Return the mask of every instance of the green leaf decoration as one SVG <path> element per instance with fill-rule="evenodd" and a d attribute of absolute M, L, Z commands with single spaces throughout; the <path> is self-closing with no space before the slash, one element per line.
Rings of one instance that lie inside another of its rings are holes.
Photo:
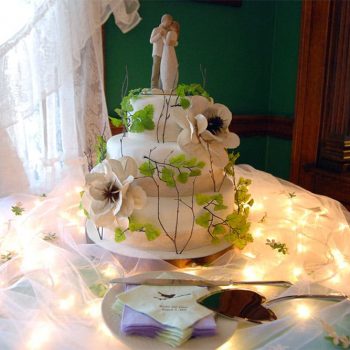
<path fill-rule="evenodd" d="M 273 249 L 279 251 L 277 252 L 284 254 L 282 255 L 288 254 L 288 248 L 286 244 L 285 243 L 277 242 L 273 239 L 272 240 L 268 239 L 266 239 L 266 243 L 265 244 L 269 246 Z"/>
<path fill-rule="evenodd" d="M 152 177 L 154 174 L 156 168 L 154 164 L 150 161 L 148 160 L 140 165 L 139 168 L 140 173 L 145 176 Z"/>
<path fill-rule="evenodd" d="M 236 189 L 235 196 L 235 202 L 238 203 L 245 203 L 249 201 L 251 196 L 248 192 L 248 189 L 246 188 L 241 188 L 237 190 Z"/>
<path fill-rule="evenodd" d="M 201 170 L 199 169 L 194 169 L 190 171 L 189 174 L 190 177 L 200 176 L 201 174 Z"/>
<path fill-rule="evenodd" d="M 207 228 L 209 227 L 209 223 L 211 219 L 211 217 L 210 213 L 206 211 L 206 212 L 196 218 L 195 223 L 196 221 L 196 224 L 202 227 Z"/>
<path fill-rule="evenodd" d="M 101 283 L 97 283 L 90 286 L 89 288 L 94 295 L 100 298 L 104 297 L 104 296 L 108 290 L 108 288 L 105 284 Z"/>
<path fill-rule="evenodd" d="M 188 173 L 183 173 L 185 172 L 181 173 L 177 176 L 177 180 L 181 183 L 183 184 L 187 183 L 189 175 Z"/>
<path fill-rule="evenodd" d="M 123 125 L 123 120 L 119 118 L 109 117 L 109 119 L 111 123 L 113 126 L 118 128 L 123 126 L 124 124 Z M 121 110 L 117 110 L 119 111 L 118 115 L 122 114 L 122 110 L 120 109 Z"/>
<path fill-rule="evenodd" d="M 101 163 L 105 158 L 106 160 L 107 152 L 107 143 L 104 137 L 100 135 L 98 135 L 96 140 L 97 142 L 95 147 L 96 155 L 96 164 L 97 164 Z"/>
<path fill-rule="evenodd" d="M 203 206 L 201 205 L 205 205 L 209 203 L 212 199 L 212 195 L 202 194 L 199 193 L 195 195 L 195 199 L 197 204 Z"/>
<path fill-rule="evenodd" d="M 129 118 L 130 124 L 128 130 L 128 131 L 138 133 L 144 132 L 146 130 L 152 130 L 156 127 L 155 126 L 153 119 L 154 109 L 153 105 L 149 104 L 150 105 L 146 105 L 143 109 L 136 112 L 132 115 Z"/>
<path fill-rule="evenodd" d="M 17 202 L 19 203 L 15 203 L 17 204 L 11 207 L 11 211 L 17 216 L 21 216 L 25 210 L 23 206 L 22 208 L 22 204 L 21 202 Z"/>
<path fill-rule="evenodd" d="M 237 212 L 233 212 L 233 213 L 228 215 L 226 218 L 227 223 L 228 223 L 231 228 L 237 228 L 244 224 L 245 218 L 238 213 Z"/>
<path fill-rule="evenodd" d="M 132 216 L 130 216 L 129 219 L 129 231 L 133 232 L 137 231 L 141 231 L 144 225 L 136 221 L 136 219 Z"/>
<path fill-rule="evenodd" d="M 220 213 L 215 215 L 213 211 L 221 212 L 220 211 L 229 208 L 224 204 L 224 199 L 221 193 L 207 194 L 195 194 L 196 204 L 202 206 L 206 213 L 196 218 L 196 223 L 201 226 L 207 228 L 212 237 L 212 243 L 219 242 L 222 238 L 237 248 L 242 249 L 249 243 L 253 241 L 253 237 L 249 231 L 251 223 L 248 220 L 250 209 L 254 202 L 248 190 L 248 186 L 252 183 L 250 179 L 240 178 L 236 183 L 234 165 L 240 154 L 229 152 L 229 161 L 225 168 L 226 175 L 232 178 L 235 190 L 235 210 L 224 218 L 220 217 Z M 199 162 L 195 166 L 206 165 Z M 193 170 L 198 168 L 191 169 L 190 174 Z M 278 246 L 282 250 L 284 247 Z"/>
<path fill-rule="evenodd" d="M 161 177 L 160 175 L 161 180 L 165 182 L 166 183 L 168 187 L 175 187 L 176 185 L 176 183 L 174 177 L 174 171 L 171 169 L 167 167 L 163 167 L 162 171 L 161 172 Z"/>
<path fill-rule="evenodd" d="M 233 152 L 229 152 L 228 154 L 229 160 L 228 164 L 225 166 L 224 170 L 226 174 L 232 177 L 236 176 L 235 175 L 234 168 L 234 164 L 235 166 L 236 162 L 240 155 L 239 152 L 235 153 Z"/>
<path fill-rule="evenodd" d="M 9 251 L 3 254 L 0 254 L 0 264 L 4 263 L 12 259 L 15 255 L 15 253 L 11 251 Z"/>
<path fill-rule="evenodd" d="M 213 236 L 211 242 L 211 243 L 215 245 L 215 244 L 219 244 L 221 240 L 217 236 Z"/>
<path fill-rule="evenodd" d="M 128 118 L 131 114 L 133 110 L 133 105 L 132 107 L 131 100 L 133 99 L 137 99 L 143 90 L 140 88 L 138 89 L 130 90 L 127 96 L 124 96 L 121 102 L 121 108 L 117 108 L 114 110 L 119 117 L 120 118 L 116 118 L 110 117 L 110 118 L 112 125 L 116 126 L 117 127 L 121 127 L 123 124 L 127 129 L 128 127 Z"/>
<path fill-rule="evenodd" d="M 90 215 L 86 209 L 84 207 L 83 209 L 83 213 L 87 219 L 90 219 Z"/>
<path fill-rule="evenodd" d="M 144 232 L 146 236 L 149 241 L 155 240 L 157 238 L 161 235 L 161 231 L 156 227 L 153 225 L 149 223 L 138 223 L 132 215 L 129 219 L 129 231 L 133 232 L 137 231 L 140 232 Z"/>
<path fill-rule="evenodd" d="M 191 168 L 197 166 L 197 159 L 195 158 L 189 158 L 191 159 L 186 159 L 183 164 L 184 168 L 185 167 Z"/>
<path fill-rule="evenodd" d="M 252 182 L 251 179 L 242 178 L 242 177 L 239 179 L 238 186 L 245 185 L 243 186 L 247 186 L 251 185 Z"/>
<path fill-rule="evenodd" d="M 188 96 L 192 96 L 199 95 L 207 98 L 210 99 L 210 97 L 207 91 L 199 84 L 193 83 L 195 84 L 179 84 L 176 90 L 176 94 L 181 97 Z"/>
<path fill-rule="evenodd" d="M 247 244 L 247 243 L 244 239 L 238 238 L 236 238 L 231 241 L 230 239 L 225 239 L 227 240 L 232 243 L 233 243 L 235 247 L 242 250 L 243 249 L 244 249 Z"/>
<path fill-rule="evenodd" d="M 127 96 L 126 96 L 122 99 L 121 104 L 121 110 L 124 112 L 131 112 L 133 111 L 133 107 L 131 103 L 131 99 L 129 95 Z"/>
<path fill-rule="evenodd" d="M 203 161 L 199 161 L 196 165 L 198 168 L 203 169 L 205 167 L 206 163 Z"/>
<path fill-rule="evenodd" d="M 215 236 L 222 235 L 226 233 L 226 229 L 224 225 L 220 224 L 216 224 L 214 228 L 212 234 Z"/>
<path fill-rule="evenodd" d="M 169 159 L 169 164 L 179 168 L 184 166 L 184 164 L 186 160 L 186 158 L 184 154 L 181 154 L 174 156 Z"/>
<path fill-rule="evenodd" d="M 144 227 L 144 231 L 146 236 L 149 241 L 152 241 L 159 237 L 161 233 L 160 230 L 151 224 L 145 224 Z"/>
<path fill-rule="evenodd" d="M 54 241 L 58 238 L 57 237 L 56 233 L 52 232 L 47 232 L 49 233 L 44 233 L 42 239 L 46 241 Z"/>
<path fill-rule="evenodd" d="M 212 196 L 213 200 L 215 200 L 216 203 L 220 205 L 224 204 L 223 203 L 223 195 L 221 193 L 217 193 Z"/>
<path fill-rule="evenodd" d="M 115 242 L 119 243 L 120 242 L 124 241 L 126 239 L 125 232 L 120 228 L 116 228 L 115 230 L 115 234 L 114 236 Z"/>
<path fill-rule="evenodd" d="M 187 98 L 183 97 L 181 97 L 180 100 L 180 104 L 183 109 L 188 109 L 190 106 L 190 102 Z"/>
<path fill-rule="evenodd" d="M 214 210 L 217 211 L 223 210 L 229 208 L 225 205 L 221 204 L 218 204 L 214 206 Z"/>

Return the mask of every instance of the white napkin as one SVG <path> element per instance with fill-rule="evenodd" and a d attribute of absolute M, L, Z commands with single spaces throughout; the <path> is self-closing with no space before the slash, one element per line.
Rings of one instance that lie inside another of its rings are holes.
<path fill-rule="evenodd" d="M 202 306 L 195 301 L 208 292 L 206 288 L 193 286 L 139 286 L 118 295 L 118 299 L 124 304 L 137 311 L 145 314 L 165 325 L 171 327 L 175 327 L 181 330 L 185 330 L 199 320 L 211 314 L 212 311 Z M 161 275 L 160 277 L 164 278 L 169 277 Z"/>

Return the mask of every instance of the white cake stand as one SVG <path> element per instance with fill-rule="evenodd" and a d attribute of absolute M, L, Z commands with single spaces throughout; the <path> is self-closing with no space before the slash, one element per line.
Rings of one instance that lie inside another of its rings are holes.
<path fill-rule="evenodd" d="M 124 243 L 117 243 L 112 240 L 103 238 L 102 241 L 95 225 L 91 220 L 86 220 L 86 236 L 94 243 L 114 253 L 129 257 L 145 259 L 149 259 L 176 260 L 190 260 L 216 256 L 222 252 L 227 250 L 231 247 L 231 243 L 224 242 L 217 244 L 209 245 L 194 249 L 187 250 L 180 254 L 173 252 L 169 252 L 154 250 L 145 250 L 130 246 Z"/>

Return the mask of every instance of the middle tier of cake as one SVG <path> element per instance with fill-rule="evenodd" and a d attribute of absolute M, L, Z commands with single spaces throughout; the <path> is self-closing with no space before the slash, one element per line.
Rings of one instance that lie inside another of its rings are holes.
<path fill-rule="evenodd" d="M 135 160 L 138 166 L 151 159 L 154 162 L 161 165 L 167 164 L 170 158 L 179 155 L 183 153 L 176 142 L 159 143 L 151 140 L 144 139 L 142 134 L 132 137 L 128 134 L 124 135 L 120 134 L 112 137 L 107 143 L 107 156 L 111 159 L 118 159 L 124 156 L 130 156 Z M 221 188 L 224 177 L 224 170 L 210 163 L 209 159 L 203 158 L 205 165 L 201 170 L 201 175 L 196 176 L 194 185 L 191 179 L 186 184 L 178 183 L 176 188 L 169 187 L 156 176 L 154 178 L 140 177 L 135 181 L 144 189 L 148 196 L 155 197 L 158 195 L 158 189 L 154 182 L 155 180 L 159 187 L 159 191 L 162 197 L 171 197 L 177 194 L 177 190 L 183 196 L 188 196 L 194 193 L 201 193 L 210 191 L 217 192 Z"/>

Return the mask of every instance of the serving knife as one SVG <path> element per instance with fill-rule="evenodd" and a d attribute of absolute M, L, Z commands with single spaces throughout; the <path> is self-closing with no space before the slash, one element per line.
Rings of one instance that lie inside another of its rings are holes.
<path fill-rule="evenodd" d="M 110 284 L 128 284 L 137 285 L 160 286 L 188 286 L 211 287 L 218 287 L 238 285 L 262 285 L 273 286 L 288 287 L 292 286 L 292 282 L 280 280 L 266 281 L 245 281 L 223 280 L 216 280 L 194 279 L 181 279 L 147 278 L 143 278 L 139 276 L 130 276 L 132 277 L 121 278 L 117 278 L 110 280 Z"/>

